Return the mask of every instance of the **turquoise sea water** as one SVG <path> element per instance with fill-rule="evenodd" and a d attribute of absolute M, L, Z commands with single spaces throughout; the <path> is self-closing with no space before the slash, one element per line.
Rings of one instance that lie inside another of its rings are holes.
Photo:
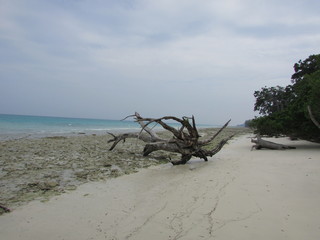
<path fill-rule="evenodd" d="M 16 115 L 0 114 L 0 139 L 9 139 L 27 136 L 32 137 L 39 137 L 60 135 L 87 134 L 105 134 L 106 132 L 133 131 L 138 131 L 140 128 L 136 122 L 130 121 L 111 120 L 93 119 L 74 118 L 52 117 L 34 116 Z"/>
<path fill-rule="evenodd" d="M 108 132 L 129 132 L 141 130 L 140 125 L 133 121 L 109 120 L 97 119 L 75 118 L 54 117 L 40 116 L 12 115 L 6 114 L 0 114 L 0 140 L 5 140 L 21 138 L 38 138 L 50 136 L 69 136 L 83 134 L 105 134 Z M 171 127 L 179 128 L 181 125 L 177 123 L 170 123 Z M 217 126 L 203 125 L 199 124 L 198 128 L 211 127 L 215 127 Z M 161 126 L 149 125 L 156 129 L 162 129 Z"/>

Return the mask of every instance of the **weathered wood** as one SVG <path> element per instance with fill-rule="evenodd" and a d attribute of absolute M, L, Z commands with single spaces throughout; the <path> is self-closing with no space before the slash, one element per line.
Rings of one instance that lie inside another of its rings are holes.
<path fill-rule="evenodd" d="M 138 112 L 125 118 L 134 117 L 136 122 L 138 122 L 142 128 L 140 133 L 126 133 L 116 136 L 110 133 L 109 134 L 113 136 L 113 139 L 109 140 L 108 143 L 114 142 L 110 149 L 113 150 L 120 141 L 125 141 L 126 138 L 137 138 L 147 143 L 143 151 L 143 155 L 146 156 L 152 153 L 152 152 L 162 150 L 181 154 L 181 160 L 171 160 L 172 164 L 176 165 L 180 164 L 184 164 L 193 157 L 198 157 L 207 161 L 209 156 L 212 156 L 221 150 L 222 148 L 233 136 L 230 136 L 219 143 L 211 150 L 201 148 L 211 143 L 222 131 L 229 124 L 230 120 L 213 136 L 206 140 L 200 140 L 200 136 L 197 129 L 194 116 L 190 117 L 182 117 L 181 119 L 173 116 L 167 116 L 160 118 L 142 118 Z M 170 139 L 164 139 L 159 137 L 152 129 L 147 126 L 152 123 L 156 123 L 162 126 L 166 130 L 172 133 L 174 136 Z M 164 120 L 172 120 L 181 124 L 181 128 L 177 129 L 165 123 Z"/>
<path fill-rule="evenodd" d="M 294 147 L 285 145 L 276 143 L 269 141 L 263 140 L 259 134 L 256 137 L 256 139 L 251 139 L 251 142 L 256 144 L 252 146 L 251 151 L 254 148 L 258 150 L 264 148 L 276 150 L 294 149 L 296 148 Z"/>
<path fill-rule="evenodd" d="M 117 136 L 113 134 L 108 132 L 113 138 L 114 139 L 109 140 L 108 143 L 114 142 L 112 146 L 110 147 L 110 151 L 114 149 L 117 144 L 121 141 L 126 142 L 124 141 L 128 138 L 136 138 L 141 140 L 145 142 L 151 142 L 156 140 L 146 134 L 136 133 L 128 133 L 122 134 Z"/>
<path fill-rule="evenodd" d="M 320 124 L 315 118 L 311 110 L 311 107 L 308 105 L 307 107 L 309 115 L 310 118 L 315 125 L 320 129 Z"/>

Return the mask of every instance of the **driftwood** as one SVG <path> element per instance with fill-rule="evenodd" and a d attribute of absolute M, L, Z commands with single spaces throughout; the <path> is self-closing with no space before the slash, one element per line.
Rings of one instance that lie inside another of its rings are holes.
<path fill-rule="evenodd" d="M 216 134 L 205 140 L 201 140 L 196 125 L 194 117 L 187 117 L 179 118 L 171 116 L 167 116 L 160 118 L 142 118 L 138 112 L 125 118 L 134 117 L 135 121 L 139 123 L 142 129 L 139 133 L 127 133 L 116 135 L 109 133 L 114 138 L 108 141 L 108 143 L 114 142 L 113 143 L 109 150 L 113 150 L 120 141 L 124 142 L 128 138 L 136 138 L 145 142 L 146 144 L 143 151 L 143 156 L 147 156 L 154 151 L 162 150 L 181 154 L 181 160 L 171 160 L 172 165 L 184 164 L 192 158 L 192 156 L 201 158 L 207 161 L 209 156 L 211 157 L 221 150 L 224 145 L 234 136 L 232 135 L 222 140 L 212 149 L 204 149 L 203 147 L 208 145 L 220 134 L 223 129 L 225 129 L 231 120 L 228 121 Z M 164 139 L 158 136 L 156 132 L 152 130 L 149 126 L 152 122 L 161 125 L 166 130 L 172 133 L 173 137 L 169 139 Z M 169 120 L 177 122 L 181 124 L 181 128 L 177 129 L 164 122 L 165 120 Z"/>
<path fill-rule="evenodd" d="M 258 134 L 256 137 L 256 139 L 251 139 L 251 142 L 256 144 L 252 146 L 251 151 L 254 148 L 258 150 L 264 148 L 276 150 L 294 149 L 296 148 L 294 147 L 285 145 L 276 143 L 269 141 L 267 141 L 260 138 L 262 137 Z"/>

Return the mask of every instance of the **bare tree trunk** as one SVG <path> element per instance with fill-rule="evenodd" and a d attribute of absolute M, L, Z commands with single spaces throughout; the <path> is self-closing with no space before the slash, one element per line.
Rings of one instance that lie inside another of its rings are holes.
<path fill-rule="evenodd" d="M 197 129 L 194 117 L 187 117 L 179 118 L 171 116 L 166 116 L 158 119 L 150 118 L 142 118 L 138 112 L 125 118 L 134 117 L 135 121 L 139 123 L 142 129 L 139 133 L 125 133 L 117 136 L 113 134 L 109 133 L 114 138 L 108 141 L 109 143 L 113 142 L 113 144 L 109 150 L 113 150 L 120 141 L 125 141 L 126 138 L 137 138 L 147 143 L 143 151 L 143 155 L 146 156 L 152 153 L 152 152 L 162 150 L 181 154 L 181 160 L 171 160 L 172 164 L 176 165 L 180 164 L 184 164 L 190 160 L 193 156 L 198 157 L 207 161 L 207 157 L 212 156 L 221 150 L 224 145 L 233 137 L 233 135 L 224 139 L 211 150 L 203 149 L 203 147 L 209 144 L 226 128 L 230 121 L 230 120 L 214 135 L 208 139 L 204 140 L 200 140 L 200 136 Z M 153 130 L 147 126 L 152 123 L 156 123 L 162 126 L 166 130 L 172 133 L 173 137 L 170 139 L 164 139 L 159 137 Z M 172 120 L 181 124 L 180 129 L 177 129 L 165 123 L 164 120 Z"/>
<path fill-rule="evenodd" d="M 311 112 L 311 107 L 308 105 L 307 107 L 310 118 L 315 125 L 320 129 L 320 125 L 318 121 L 317 121 L 313 115 L 312 110 Z"/>
<path fill-rule="evenodd" d="M 295 147 L 285 145 L 272 142 L 261 139 L 261 136 L 258 134 L 256 137 L 256 141 L 255 139 L 251 139 L 251 142 L 255 143 L 255 145 L 253 145 L 251 151 L 254 148 L 258 150 L 262 148 L 264 148 L 276 150 L 293 149 L 295 149 Z"/>

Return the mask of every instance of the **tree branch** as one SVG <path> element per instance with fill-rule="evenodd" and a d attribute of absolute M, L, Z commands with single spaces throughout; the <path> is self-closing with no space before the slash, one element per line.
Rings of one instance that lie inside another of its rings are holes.
<path fill-rule="evenodd" d="M 182 119 L 172 116 L 167 116 L 160 118 L 142 118 L 136 111 L 136 113 L 125 118 L 132 117 L 139 123 L 142 129 L 141 129 L 140 133 L 127 133 L 116 136 L 111 133 L 109 133 L 113 138 L 107 142 L 109 143 L 113 142 L 113 144 L 110 148 L 112 151 L 120 141 L 125 141 L 126 138 L 137 138 L 147 143 L 143 151 L 143 155 L 146 156 L 155 151 L 162 150 L 181 154 L 181 159 L 171 161 L 173 165 L 184 164 L 192 158 L 192 156 L 198 157 L 207 161 L 209 156 L 211 157 L 222 149 L 222 148 L 233 135 L 221 141 L 216 147 L 211 150 L 202 149 L 201 147 L 207 145 L 225 129 L 231 120 L 230 120 L 215 134 L 207 140 L 199 141 L 200 136 L 197 129 L 194 116 L 190 117 L 182 117 Z M 161 125 L 165 129 L 172 133 L 174 137 L 170 139 L 162 139 L 150 128 L 147 126 L 152 123 L 156 123 Z M 182 124 L 179 130 L 162 121 L 164 120 L 172 120 Z M 144 130 L 149 134 L 142 134 Z M 190 118 L 192 122 L 190 123 Z"/>
<path fill-rule="evenodd" d="M 318 121 L 317 121 L 313 115 L 312 110 L 311 112 L 311 107 L 308 105 L 307 107 L 310 118 L 315 125 L 320 129 L 320 125 Z"/>
<path fill-rule="evenodd" d="M 224 126 L 219 129 L 219 131 L 210 138 L 202 141 L 199 141 L 199 145 L 203 146 L 208 144 L 216 138 L 228 125 L 230 123 L 231 119 L 229 121 L 224 124 Z"/>

